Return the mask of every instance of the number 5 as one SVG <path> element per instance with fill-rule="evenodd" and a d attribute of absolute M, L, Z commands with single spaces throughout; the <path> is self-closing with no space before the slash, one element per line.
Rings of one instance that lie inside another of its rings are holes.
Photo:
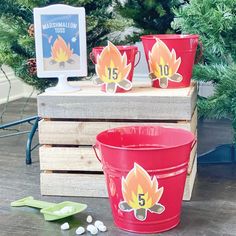
<path fill-rule="evenodd" d="M 139 194 L 138 197 L 139 204 L 140 206 L 144 206 L 145 204 L 145 199 L 143 198 L 145 194 Z"/>

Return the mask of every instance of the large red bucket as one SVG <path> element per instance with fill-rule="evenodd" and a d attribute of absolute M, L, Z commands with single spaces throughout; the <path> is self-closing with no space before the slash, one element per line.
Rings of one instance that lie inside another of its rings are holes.
<path fill-rule="evenodd" d="M 140 52 L 138 51 L 138 47 L 134 46 L 116 46 L 118 49 L 122 57 L 125 53 L 127 57 L 127 64 L 131 64 L 131 68 L 129 73 L 127 77 L 127 81 L 128 79 L 131 83 L 133 77 L 134 67 L 136 67 L 140 60 Z M 96 47 L 94 48 L 93 48 L 91 53 L 90 54 L 90 58 L 94 64 L 97 64 L 97 59 L 105 47 Z M 121 93 L 126 92 L 131 90 L 132 89 L 127 90 L 123 89 L 118 86 L 116 90 L 116 92 Z M 107 85 L 103 84 L 101 90 L 105 92 L 106 90 L 106 86 Z M 136 56 L 138 54 L 139 54 L 138 57 L 137 62 L 135 62 Z"/>
<path fill-rule="evenodd" d="M 103 170 L 105 175 L 110 202 L 115 224 L 120 228 L 131 232 L 144 233 L 155 233 L 168 230 L 176 226 L 180 221 L 180 217 L 183 193 L 185 184 L 188 164 L 191 149 L 195 138 L 192 133 L 181 129 L 167 128 L 155 126 L 131 126 L 111 129 L 104 131 L 97 135 L 94 149 L 98 158 L 102 162 Z M 100 155 L 96 153 L 98 148 Z"/>
<path fill-rule="evenodd" d="M 190 85 L 195 56 L 198 43 L 198 35 L 184 35 L 166 34 L 161 35 L 149 35 L 141 36 L 146 58 L 148 65 L 153 87 L 162 88 L 176 88 L 187 87 Z"/>

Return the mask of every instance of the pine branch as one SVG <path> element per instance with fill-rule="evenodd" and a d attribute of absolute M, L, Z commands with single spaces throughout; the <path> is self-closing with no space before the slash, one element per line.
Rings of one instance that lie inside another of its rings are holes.
<path fill-rule="evenodd" d="M 18 76 L 27 83 L 42 91 L 56 81 L 51 79 L 40 79 L 33 75 L 29 74 L 29 69 L 27 63 L 29 59 L 35 57 L 35 51 L 34 38 L 31 38 L 28 34 L 29 25 L 33 23 L 33 7 L 44 7 L 53 4 L 66 4 L 78 7 L 85 7 L 87 19 L 87 37 L 88 55 L 94 46 L 96 46 L 104 44 L 107 37 L 112 31 L 118 29 L 122 30 L 126 25 L 124 21 L 119 21 L 116 17 L 115 13 L 112 10 L 112 0 L 99 0 L 95 1 L 91 0 L 37 0 L 2 0 L 0 7 L 0 65 L 6 64 L 12 67 Z M 88 59 L 89 65 L 89 73 L 94 72 L 94 66 Z"/>
<path fill-rule="evenodd" d="M 32 22 L 33 16 L 32 10 L 27 7 L 23 5 L 18 3 L 17 1 L 11 0 L 1 0 L 0 9 L 0 16 L 5 15 L 15 17 L 19 17 L 26 21 L 27 22 Z"/>

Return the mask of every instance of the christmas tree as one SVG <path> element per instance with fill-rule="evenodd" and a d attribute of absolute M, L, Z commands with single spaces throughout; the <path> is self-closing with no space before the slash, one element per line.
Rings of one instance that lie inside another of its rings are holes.
<path fill-rule="evenodd" d="M 236 31 L 236 0 L 217 0 L 213 1 L 209 0 L 192 0 L 179 9 L 175 9 L 176 16 L 172 25 L 174 29 L 186 33 L 199 34 L 204 48 L 204 55 L 202 64 L 196 65 L 193 78 L 199 81 L 209 82 L 213 84 L 214 88 L 214 94 L 207 98 L 201 98 L 198 100 L 199 112 L 199 116 L 207 118 L 228 118 L 232 119 L 232 124 L 235 132 L 234 139 L 236 142 L 236 59 L 236 43 L 235 39 Z"/>
<path fill-rule="evenodd" d="M 33 7 L 42 7 L 57 3 L 80 7 L 85 7 L 86 13 L 87 35 L 87 39 L 88 55 L 92 48 L 92 47 L 104 44 L 107 38 L 107 35 L 114 30 L 121 29 L 125 24 L 122 19 L 115 19 L 114 13 L 112 13 L 112 0 L 99 0 L 95 1 L 87 0 L 67 0 L 62 1 L 50 0 L 6 0 L 2 0 L 0 6 L 0 66 L 3 64 L 7 64 L 13 68 L 18 76 L 27 83 L 42 91 L 53 83 L 53 79 L 41 79 L 37 78 L 36 73 L 35 51 L 34 38 L 33 11 Z M 89 59 L 89 72 L 94 70 Z"/>
<path fill-rule="evenodd" d="M 128 0 L 124 1 L 116 0 L 116 7 L 118 11 L 122 16 L 133 20 L 133 24 L 138 30 L 132 35 L 127 37 L 127 40 L 131 42 L 131 41 L 135 42 L 140 40 L 140 35 L 149 34 L 161 34 L 173 32 L 171 29 L 170 25 L 174 17 L 173 8 L 179 8 L 186 1 L 182 0 Z"/>

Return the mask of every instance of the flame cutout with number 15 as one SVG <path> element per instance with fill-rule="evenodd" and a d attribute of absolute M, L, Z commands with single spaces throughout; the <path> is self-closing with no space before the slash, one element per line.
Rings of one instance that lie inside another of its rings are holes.
<path fill-rule="evenodd" d="M 132 84 L 127 78 L 131 69 L 131 63 L 127 64 L 127 56 L 125 52 L 122 56 L 121 54 L 117 47 L 110 42 L 108 40 L 108 46 L 107 46 L 102 50 L 101 54 L 97 56 L 97 61 L 95 69 L 98 76 L 99 77 L 94 79 L 94 83 L 98 85 L 106 84 L 106 92 L 112 93 L 116 93 L 117 86 L 123 89 L 127 90 L 131 89 L 132 85 Z"/>
<path fill-rule="evenodd" d="M 126 178 L 122 177 L 122 192 L 124 200 L 119 203 L 119 207 L 121 211 L 128 212 L 134 211 L 134 215 L 136 219 L 140 221 L 144 221 L 147 217 L 148 210 L 150 213 L 160 214 L 165 211 L 165 207 L 158 202 L 161 198 L 164 190 L 164 187 L 158 188 L 158 181 L 155 175 L 152 179 L 149 175 L 146 170 L 145 170 L 140 166 L 136 163 L 134 163 L 134 168 L 127 174 Z"/>

